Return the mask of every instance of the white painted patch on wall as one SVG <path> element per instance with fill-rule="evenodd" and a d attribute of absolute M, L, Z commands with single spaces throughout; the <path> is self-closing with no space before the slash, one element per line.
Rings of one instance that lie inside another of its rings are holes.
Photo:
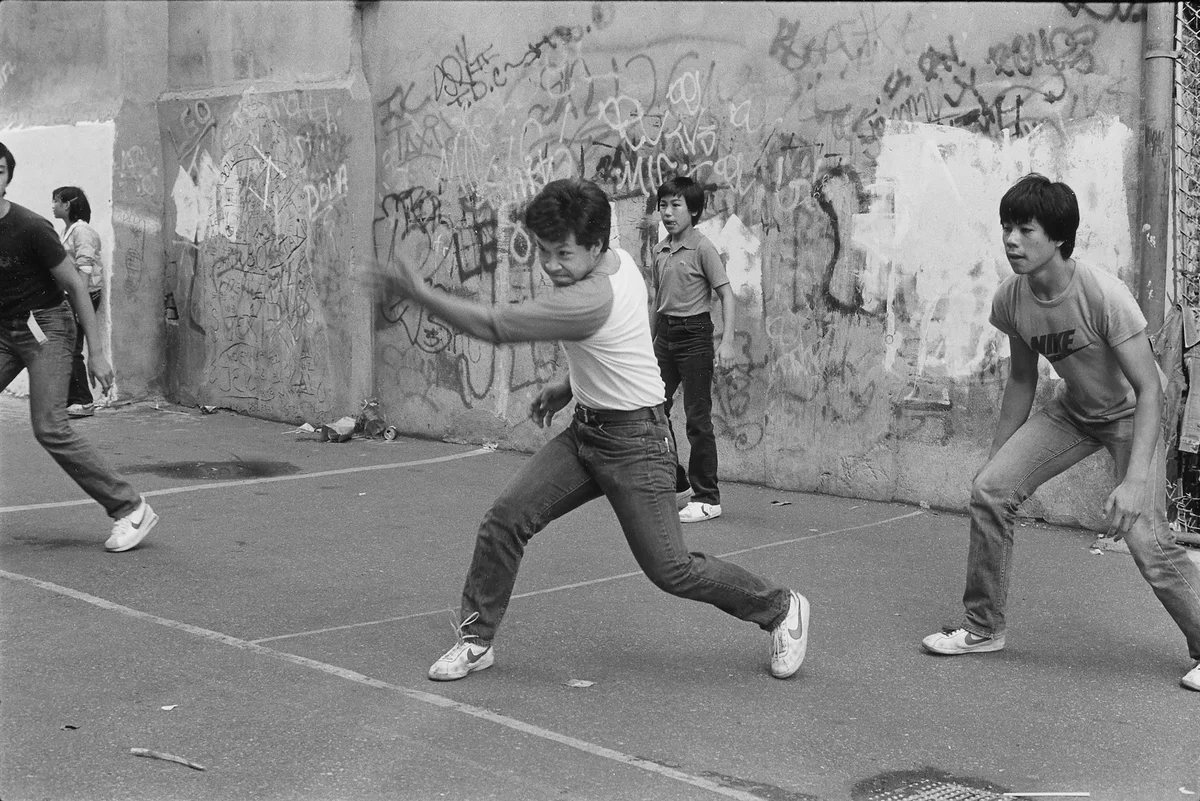
<path fill-rule="evenodd" d="M 696 229 L 710 240 L 725 259 L 725 268 L 735 295 L 740 295 L 749 292 L 760 298 L 762 294 L 761 256 L 762 230 L 760 225 L 748 226 L 735 214 L 723 221 L 716 217 L 701 222 Z"/>
<path fill-rule="evenodd" d="M 863 281 L 864 307 L 884 307 L 887 324 L 884 367 L 891 370 L 906 339 L 904 326 L 915 327 L 919 347 L 914 360 L 919 375 L 964 376 L 979 369 L 994 343 L 1006 354 L 1007 340 L 988 324 L 993 290 L 1011 273 L 1003 254 L 998 218 L 999 199 L 1019 177 L 1033 170 L 1070 184 L 1079 199 L 1082 220 L 1074 256 L 1114 274 L 1131 263 L 1133 255 L 1123 174 L 1124 154 L 1132 131 L 1116 119 L 1095 121 L 1063 131 L 1043 128 L 1022 139 L 995 139 L 961 129 L 921 123 L 889 123 L 882 140 L 871 211 L 855 216 L 853 242 L 867 257 Z M 910 318 L 898 321 L 896 311 L 900 298 Z"/>

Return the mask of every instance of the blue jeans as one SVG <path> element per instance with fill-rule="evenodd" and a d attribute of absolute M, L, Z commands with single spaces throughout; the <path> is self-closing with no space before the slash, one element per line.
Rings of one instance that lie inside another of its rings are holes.
<path fill-rule="evenodd" d="M 718 482 L 718 460 L 715 435 L 712 422 L 712 386 L 715 352 L 713 340 L 714 326 L 708 312 L 688 317 L 659 316 L 654 339 L 654 349 L 664 383 L 666 396 L 665 411 L 669 421 L 676 391 L 682 385 L 687 434 L 691 448 L 687 472 L 677 462 L 676 469 L 676 490 L 684 490 L 690 485 L 694 493 L 693 501 L 720 505 Z M 670 434 L 674 445 L 675 436 L 672 428 Z"/>
<path fill-rule="evenodd" d="M 661 407 L 654 407 L 653 419 L 608 423 L 585 423 L 577 418 L 529 460 L 490 507 L 479 528 L 474 553 L 463 590 L 461 611 L 464 622 L 475 612 L 479 616 L 463 629 L 482 643 L 491 642 L 507 608 L 527 542 L 553 520 L 602 495 L 608 498 L 639 567 L 658 588 L 677 596 L 707 603 L 769 631 L 787 614 L 790 591 L 720 558 L 686 550 L 677 510 L 674 486 L 675 451 L 670 442 L 667 421 Z"/>
<path fill-rule="evenodd" d="M 981 470 L 974 480 L 970 505 L 971 524 L 966 587 L 963 600 L 966 611 L 965 629 L 981 637 L 1003 634 L 1013 539 L 1013 521 L 1018 507 L 1042 484 L 1104 446 L 1113 458 L 1119 480 L 1125 476 L 1132 448 L 1133 416 L 1106 423 L 1089 423 L 1075 417 L 1055 398 L 1024 423 Z M 1192 659 L 1200 660 L 1200 570 L 1174 538 L 1166 518 L 1165 450 L 1161 435 L 1156 446 L 1152 472 L 1148 477 L 1140 516 L 1125 538 L 1135 564 L 1185 636 Z"/>
<path fill-rule="evenodd" d="M 135 511 L 142 499 L 132 486 L 110 468 L 95 448 L 72 428 L 66 410 L 66 401 L 76 335 L 76 326 L 70 306 L 65 301 L 57 307 L 35 311 L 34 316 L 48 340 L 39 344 L 27 325 L 28 314 L 0 319 L 0 390 L 8 386 L 23 368 L 28 370 L 30 415 L 35 438 L 82 490 L 102 505 L 111 518 L 118 519 Z"/>

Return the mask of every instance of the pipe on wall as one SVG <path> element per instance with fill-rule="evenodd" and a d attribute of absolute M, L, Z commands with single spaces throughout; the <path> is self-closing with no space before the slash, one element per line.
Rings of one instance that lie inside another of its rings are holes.
<path fill-rule="evenodd" d="M 1138 236 L 1140 258 L 1138 300 L 1151 332 L 1159 331 L 1164 321 L 1167 277 L 1170 257 L 1168 236 L 1174 148 L 1174 78 L 1176 53 L 1174 47 L 1175 4 L 1170 2 L 1148 2 L 1143 31 L 1142 118 L 1142 135 L 1139 147 L 1142 184 L 1139 203 Z"/>

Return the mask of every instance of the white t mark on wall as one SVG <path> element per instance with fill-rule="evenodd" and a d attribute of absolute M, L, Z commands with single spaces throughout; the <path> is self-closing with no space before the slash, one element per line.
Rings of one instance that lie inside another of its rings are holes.
<path fill-rule="evenodd" d="M 735 214 L 723 221 L 716 217 L 702 221 L 696 229 L 709 239 L 726 260 L 725 268 L 735 295 L 741 295 L 751 292 L 755 298 L 762 296 L 761 250 L 762 232 L 760 225 L 749 227 Z"/>

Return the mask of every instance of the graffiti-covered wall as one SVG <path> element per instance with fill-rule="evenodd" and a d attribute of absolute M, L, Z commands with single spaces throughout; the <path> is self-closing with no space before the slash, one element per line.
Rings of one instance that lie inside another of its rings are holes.
<path fill-rule="evenodd" d="M 318 420 L 348 402 L 352 333 L 358 326 L 348 305 L 350 208 L 348 203 L 351 136 L 343 106 L 345 91 L 289 91 L 159 103 L 160 119 L 166 138 L 164 171 L 171 176 L 169 225 L 174 236 L 166 283 L 174 289 L 168 302 L 180 349 L 180 369 L 172 376 L 180 395 L 261 416 L 292 420 Z"/>
<path fill-rule="evenodd" d="M 346 413 L 370 391 L 371 321 L 369 291 L 357 279 L 353 264 L 358 235 L 369 230 L 374 155 L 368 95 L 350 55 L 357 38 L 353 5 L 337 2 L 306 3 L 184 4 L 172 11 L 172 87 L 158 102 L 168 246 L 164 265 L 165 307 L 171 364 L 169 384 L 176 400 L 213 405 L 272 419 L 320 422 Z"/>
<path fill-rule="evenodd" d="M 685 173 L 706 185 L 707 207 L 699 227 L 719 249 L 736 293 L 737 365 L 715 377 L 714 410 L 723 479 L 960 509 L 988 448 L 1007 367 L 1007 341 L 988 324 L 990 298 L 1008 270 L 999 237 L 997 201 L 1013 180 L 1033 169 L 1074 185 L 1084 214 L 1075 255 L 1137 285 L 1139 155 L 1164 145 L 1141 121 L 1143 3 L 412 2 L 359 0 L 52 3 L 6 0 L 0 6 L 0 126 L 34 137 L 36 128 L 96 121 L 112 131 L 112 354 L 122 392 L 227 408 L 281 421 L 319 423 L 354 412 L 372 395 L 399 431 L 532 450 L 549 436 L 525 417 L 531 394 L 565 365 L 555 344 L 492 347 L 397 298 L 374 297 L 366 263 L 406 257 L 439 286 L 464 298 L 502 305 L 548 292 L 527 234 L 513 222 L 522 204 L 555 177 L 584 176 L 604 186 L 615 207 L 613 241 L 645 268 L 652 245 L 663 235 L 650 198 L 663 179 Z M 1031 503 L 1050 519 L 1091 523 L 1111 479 L 1106 459 L 1094 459 L 1045 486 Z M 36 160 L 80 158 L 26 148 Z M 1046 367 L 1040 393 L 1053 392 L 1058 382 Z"/>
<path fill-rule="evenodd" d="M 380 259 L 403 253 L 440 287 L 480 301 L 510 304 L 546 291 L 526 235 L 511 222 L 520 204 L 553 178 L 581 175 L 601 183 L 614 200 L 617 242 L 645 268 L 650 246 L 663 235 L 650 201 L 658 184 L 677 173 L 696 177 L 709 191 L 701 229 L 720 250 L 737 295 L 738 366 L 717 376 L 713 405 L 723 476 L 771 485 L 958 506 L 988 444 L 1004 374 L 1006 342 L 988 323 L 991 295 L 1008 270 L 999 238 L 998 199 L 1013 180 L 1033 169 L 1070 182 L 1079 193 L 1084 221 L 1076 255 L 1135 281 L 1130 230 L 1135 203 L 1141 12 L 1129 4 L 701 3 L 379 3 L 366 11 L 365 63 L 374 95 L 379 182 L 373 241 Z M 384 304 L 377 334 L 377 389 L 406 429 L 428 433 L 453 432 L 529 445 L 545 436 L 524 418 L 532 389 L 563 366 L 553 346 L 492 347 L 459 334 L 419 308 L 397 301 Z"/>

